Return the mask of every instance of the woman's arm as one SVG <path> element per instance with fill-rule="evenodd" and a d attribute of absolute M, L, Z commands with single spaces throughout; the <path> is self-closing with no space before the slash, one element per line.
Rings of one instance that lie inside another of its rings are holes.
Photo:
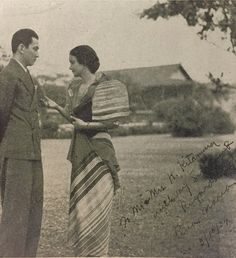
<path fill-rule="evenodd" d="M 45 95 L 43 100 L 42 100 L 46 106 L 46 107 L 57 110 L 65 119 L 71 123 L 73 123 L 74 120 L 70 117 L 70 115 L 67 110 L 67 109 L 62 107 L 52 100 L 46 96 Z"/>
<path fill-rule="evenodd" d="M 73 123 L 73 120 L 68 113 L 66 109 L 61 107 L 61 106 L 58 105 L 54 108 L 66 119 L 71 123 Z"/>
<path fill-rule="evenodd" d="M 73 116 L 71 116 L 71 119 L 73 119 L 73 124 L 75 127 L 77 129 L 82 130 L 80 129 L 93 130 L 100 130 L 113 129 L 118 127 L 119 126 L 117 122 L 112 122 L 108 121 L 104 122 L 86 122 Z"/>

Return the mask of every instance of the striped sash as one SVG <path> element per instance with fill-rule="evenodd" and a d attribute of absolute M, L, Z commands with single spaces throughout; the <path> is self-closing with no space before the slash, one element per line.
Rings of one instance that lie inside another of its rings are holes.
<path fill-rule="evenodd" d="M 108 252 L 109 237 L 110 231 L 110 216 L 112 204 L 113 192 L 113 181 L 108 167 L 96 153 L 93 150 L 84 160 L 79 168 L 72 172 L 71 179 L 70 200 L 69 223 L 69 238 L 74 248 L 76 256 L 106 256 Z"/>
<path fill-rule="evenodd" d="M 92 115 L 93 113 L 92 119 L 97 121 L 106 120 L 117 118 L 126 117 L 128 116 L 130 112 L 129 107 L 129 103 L 128 92 L 126 86 L 121 82 L 117 80 L 107 80 L 98 84 L 95 91 L 93 98 L 92 105 Z"/>

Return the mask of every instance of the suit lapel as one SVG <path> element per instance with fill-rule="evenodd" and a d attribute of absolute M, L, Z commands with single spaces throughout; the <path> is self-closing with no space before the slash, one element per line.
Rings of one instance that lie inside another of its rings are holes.
<path fill-rule="evenodd" d="M 24 86 L 29 93 L 33 96 L 35 91 L 33 82 L 29 73 L 25 72 L 21 66 L 13 59 L 11 59 L 9 65 L 14 71 L 14 73 L 19 80 L 24 84 Z"/>

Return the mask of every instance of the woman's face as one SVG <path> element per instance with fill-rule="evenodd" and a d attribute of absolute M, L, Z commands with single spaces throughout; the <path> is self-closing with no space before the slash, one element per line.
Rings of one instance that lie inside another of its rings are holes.
<path fill-rule="evenodd" d="M 75 56 L 70 55 L 69 58 L 70 65 L 69 69 L 71 70 L 75 77 L 81 76 L 82 72 L 83 73 L 85 66 L 79 63 L 76 58 Z"/>

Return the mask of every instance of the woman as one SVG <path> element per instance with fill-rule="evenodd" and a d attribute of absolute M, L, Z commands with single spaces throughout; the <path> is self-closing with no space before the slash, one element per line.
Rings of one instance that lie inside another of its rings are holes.
<path fill-rule="evenodd" d="M 48 107 L 55 108 L 74 125 L 74 131 L 68 157 L 72 164 L 70 199 L 69 224 L 69 238 L 72 242 L 76 256 L 106 256 L 108 252 L 108 248 L 110 228 L 110 221 L 112 201 L 114 193 L 120 186 L 117 174 L 119 167 L 108 130 L 117 127 L 116 122 L 106 121 L 92 121 L 92 101 L 97 87 L 107 79 L 105 75 L 96 73 L 100 65 L 98 56 L 93 49 L 85 44 L 71 49 L 69 58 L 70 64 L 70 69 L 74 75 L 74 79 L 68 88 L 66 105 L 64 109 L 51 100 L 47 98 L 47 103 Z"/>

